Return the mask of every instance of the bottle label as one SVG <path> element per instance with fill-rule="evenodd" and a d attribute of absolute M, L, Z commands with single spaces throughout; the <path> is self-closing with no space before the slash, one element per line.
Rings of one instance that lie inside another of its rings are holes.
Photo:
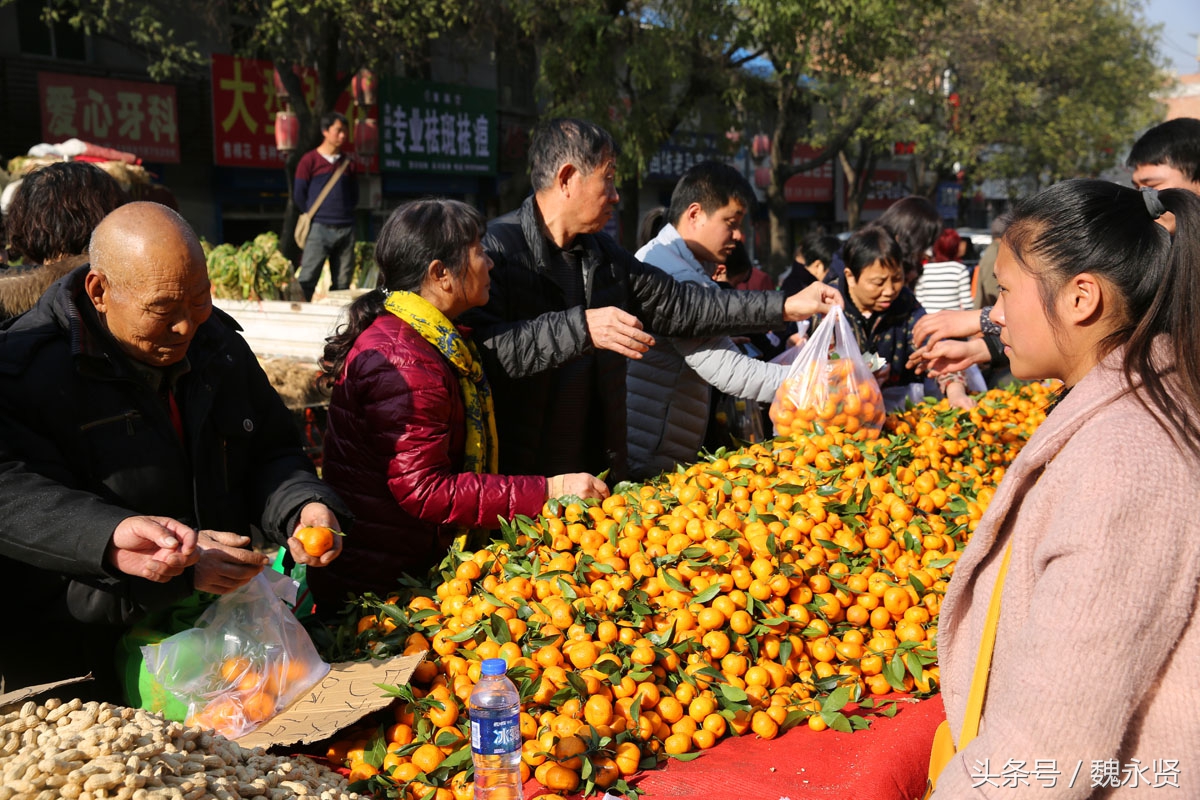
<path fill-rule="evenodd" d="M 519 713 L 497 719 L 470 719 L 472 752 L 482 755 L 501 755 L 520 750 L 521 744 Z"/>

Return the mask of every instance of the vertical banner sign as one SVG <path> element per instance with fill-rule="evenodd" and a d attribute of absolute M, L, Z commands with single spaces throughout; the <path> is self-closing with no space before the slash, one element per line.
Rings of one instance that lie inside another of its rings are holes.
<path fill-rule="evenodd" d="M 285 110 L 285 98 L 277 94 L 274 79 L 274 65 L 272 61 L 239 58 L 216 53 L 210 58 L 213 103 L 214 161 L 219 166 L 266 168 L 282 168 L 287 156 L 276 149 L 274 125 L 276 112 Z M 354 155 L 353 132 L 358 118 L 376 119 L 376 107 L 363 108 L 354 104 L 352 94 L 347 90 L 339 97 L 334 109 L 347 117 L 350 136 L 343 152 Z M 305 69 L 298 72 L 309 107 L 315 102 L 317 88 L 316 71 Z M 373 156 L 358 163 L 368 172 L 378 171 L 377 159 Z"/>
<path fill-rule="evenodd" d="M 38 72 L 38 88 L 43 142 L 56 144 L 72 138 L 133 154 L 146 161 L 165 163 L 180 163 L 180 154 L 175 86 L 151 83 L 112 80 L 76 75 Z"/>
<path fill-rule="evenodd" d="M 482 176 L 496 174 L 498 134 L 498 120 L 496 91 L 471 87 L 386 78 L 382 81 L 380 155 L 381 169 L 386 172 L 433 173 Z"/>

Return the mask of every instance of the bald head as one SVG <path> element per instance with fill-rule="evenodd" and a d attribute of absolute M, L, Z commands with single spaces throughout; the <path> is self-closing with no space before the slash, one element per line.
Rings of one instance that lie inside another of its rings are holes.
<path fill-rule="evenodd" d="M 88 249 L 92 269 L 108 277 L 117 286 L 136 285 L 145 275 L 147 268 L 157 272 L 178 273 L 206 269 L 204 253 L 193 230 L 179 214 L 163 205 L 149 202 L 134 202 L 121 207 L 108 214 L 93 231 Z"/>
<path fill-rule="evenodd" d="M 91 270 L 85 279 L 85 289 L 108 333 L 131 358 L 156 366 L 166 366 L 182 360 L 197 329 L 211 314 L 210 290 L 204 253 L 194 232 L 177 213 L 159 204 L 138 201 L 114 210 L 94 229 L 89 248 Z"/>

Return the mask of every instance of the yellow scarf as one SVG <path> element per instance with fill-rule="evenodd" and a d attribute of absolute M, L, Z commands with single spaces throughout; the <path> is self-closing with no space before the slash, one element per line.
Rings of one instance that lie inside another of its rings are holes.
<path fill-rule="evenodd" d="M 498 469 L 497 433 L 491 392 L 474 344 L 460 333 L 441 311 L 417 294 L 405 291 L 393 291 L 388 294 L 385 304 L 385 309 L 411 326 L 447 359 L 458 375 L 465 409 L 466 433 L 464 471 L 478 473 L 496 473 Z"/>

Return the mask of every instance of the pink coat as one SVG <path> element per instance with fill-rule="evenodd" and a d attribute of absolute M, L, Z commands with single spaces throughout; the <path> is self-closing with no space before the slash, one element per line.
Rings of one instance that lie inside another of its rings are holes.
<path fill-rule="evenodd" d="M 1114 355 L 1079 382 L 1033 436 L 1007 474 L 957 566 L 941 611 L 938 641 L 944 704 L 957 742 L 986 612 L 1003 551 L 1011 542 L 1012 556 L 1002 595 L 1002 611 L 979 734 L 947 767 L 940 778 L 936 798 L 1122 797 L 1160 783 L 1181 787 L 1167 796 L 1200 797 L 1200 522 L 1200 462 L 1180 450 L 1126 387 Z M 1059 773 L 1052 791 L 1047 792 L 1054 768 Z"/>

